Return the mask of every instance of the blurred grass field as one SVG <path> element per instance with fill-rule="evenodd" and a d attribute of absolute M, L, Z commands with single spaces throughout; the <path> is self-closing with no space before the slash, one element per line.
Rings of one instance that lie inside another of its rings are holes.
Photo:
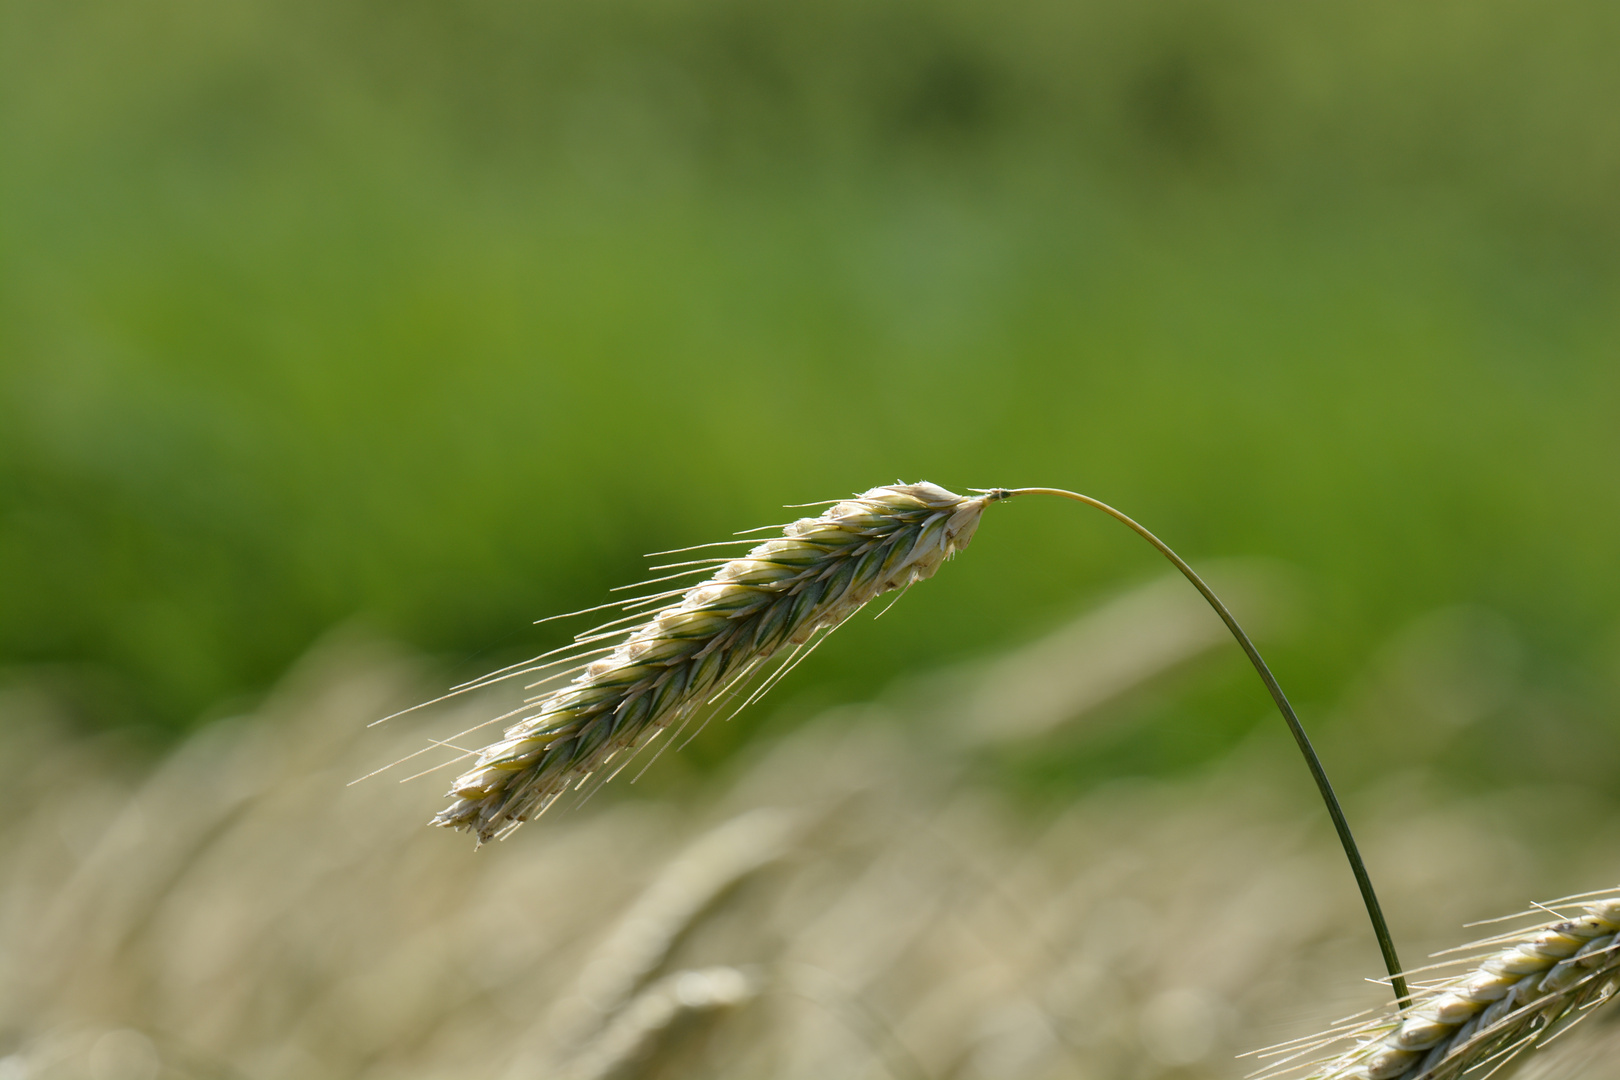
<path fill-rule="evenodd" d="M 1377 957 L 1322 817 L 1252 670 L 1151 551 L 1110 521 L 1054 500 L 993 507 L 969 552 L 877 623 L 855 619 L 763 703 L 626 783 L 482 853 L 426 828 L 438 781 L 341 787 L 463 714 L 366 733 L 364 722 L 561 641 L 575 627 L 530 620 L 592 605 L 644 574 L 642 556 L 793 516 L 783 507 L 899 480 L 1074 487 L 1121 506 L 1231 587 L 1344 792 L 1408 961 L 1529 900 L 1613 884 L 1620 705 L 1620 10 L 1596 2 L 1326 3 L 671 0 L 402 2 L 0 0 L 0 1080 L 521 1076 L 1221 1079 L 1248 1071 L 1231 1057 L 1380 1001 Z M 1614 1080 L 1614 1024 L 1539 1068 L 1549 1080 Z"/>
<path fill-rule="evenodd" d="M 783 518 L 779 504 L 835 496 L 902 476 L 955 486 L 1046 483 L 1082 488 L 1135 512 L 1193 558 L 1258 554 L 1295 564 L 1310 582 L 1309 630 L 1276 657 L 1296 697 L 1330 700 L 1380 641 L 1425 610 L 1462 602 L 1499 612 L 1522 640 L 1525 663 L 1611 735 L 1620 639 L 1616 202 L 1620 19 L 1601 3 L 1275 6 L 1253 3 L 768 3 L 715 0 L 380 5 L 8 0 L 0 15 L 0 661 L 60 687 L 89 727 L 169 734 L 250 705 L 323 632 L 358 618 L 470 675 L 558 639 L 529 620 L 591 603 L 640 572 L 636 555 Z M 893 672 L 1035 634 L 1118 582 L 1155 572 L 1149 551 L 1067 507 L 1027 507 L 990 524 L 965 571 L 906 601 L 910 616 L 834 641 L 795 685 L 831 698 L 869 693 Z M 1231 744 L 1257 711 L 1235 664 L 1210 747 Z"/>
<path fill-rule="evenodd" d="M 1225 644 L 1198 598 L 1169 578 L 1126 594 L 1029 647 L 892 685 L 876 700 L 823 711 L 691 784 L 664 770 L 561 807 L 477 853 L 467 838 L 415 826 L 439 805 L 437 776 L 400 785 L 387 775 L 344 783 L 490 713 L 494 701 L 465 701 L 368 731 L 351 722 L 419 696 L 423 663 L 353 634 L 331 639 L 292 671 L 256 714 L 202 728 L 151 770 L 135 769 L 104 740 L 72 736 L 46 696 L 13 689 L 0 702 L 0 1076 L 8 1080 L 393 1080 L 472 1077 L 561 1080 L 848 1077 L 891 1080 L 1237 1080 L 1261 1064 L 1235 1055 L 1315 1032 L 1341 1016 L 1388 1003 L 1376 949 L 1333 835 L 1285 737 L 1269 728 L 1178 778 L 1119 778 L 1038 809 L 998 782 L 991 757 L 1049 752 L 1054 739 L 1085 740 L 1123 722 L 1115 701 L 1213 675 L 1197 659 Z M 1460 924 L 1614 882 L 1612 790 L 1529 779 L 1459 799 L 1430 771 L 1451 749 L 1435 728 L 1477 711 L 1490 631 L 1453 615 L 1392 640 L 1339 709 L 1366 723 L 1356 745 L 1382 762 L 1344 790 L 1407 962 L 1481 934 Z M 1619 1027 L 1612 1006 L 1531 1062 L 1546 1080 L 1614 1080 Z M 1252 607 L 1278 582 L 1254 566 L 1217 580 Z"/>

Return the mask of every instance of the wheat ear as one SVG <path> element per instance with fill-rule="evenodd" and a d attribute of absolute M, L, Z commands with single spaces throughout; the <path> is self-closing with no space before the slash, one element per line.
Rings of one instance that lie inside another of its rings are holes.
<path fill-rule="evenodd" d="M 581 635 L 550 663 L 516 666 L 459 688 L 457 692 L 606 653 L 603 658 L 579 666 L 572 683 L 535 698 L 499 742 L 462 756 L 477 756 L 474 767 L 457 778 L 448 795 L 455 801 L 433 818 L 433 824 L 475 831 L 481 842 L 506 834 L 625 751 L 635 751 L 672 725 L 683 725 L 704 707 L 739 688 L 786 649 L 787 659 L 743 705 L 757 698 L 798 661 L 798 655 L 875 597 L 926 578 L 971 540 L 986 505 L 1020 495 L 1053 494 L 1098 508 L 1133 529 L 1169 559 L 1201 593 L 1234 635 L 1267 686 L 1318 785 L 1357 881 L 1400 1005 L 1410 997 L 1382 909 L 1332 786 L 1295 712 L 1253 643 L 1227 607 L 1194 570 L 1158 537 L 1119 510 L 1088 496 L 1056 488 L 985 489 L 964 497 L 927 482 L 874 488 L 821 514 L 785 525 L 782 538 L 760 543 L 739 559 L 701 559 L 656 569 L 690 568 L 656 581 L 673 580 L 722 564 L 706 582 L 619 604 L 623 611 L 670 599 L 650 614 L 628 616 Z"/>
<path fill-rule="evenodd" d="M 758 544 L 741 557 L 694 560 L 696 567 L 671 576 L 714 571 L 705 582 L 621 605 L 626 611 L 648 601 L 669 600 L 622 630 L 623 618 L 580 636 L 562 662 L 607 653 L 582 667 L 572 682 L 536 698 L 500 740 L 478 751 L 474 766 L 455 780 L 448 794 L 454 801 L 434 818 L 432 824 L 475 831 L 481 842 L 507 833 L 623 753 L 640 748 L 660 732 L 684 724 L 705 707 L 741 687 L 776 657 L 788 663 L 874 598 L 932 576 L 942 563 L 970 542 L 985 506 L 1006 496 L 999 489 L 964 497 L 925 482 L 878 487 L 783 527 L 781 537 Z"/>
<path fill-rule="evenodd" d="M 1416 1005 L 1408 1012 L 1366 1023 L 1314 1044 L 1348 1038 L 1359 1040 L 1356 1047 L 1310 1066 L 1309 1080 L 1456 1080 L 1495 1071 L 1521 1053 L 1543 1043 L 1613 994 L 1620 982 L 1620 897 L 1610 895 L 1583 903 L 1579 914 L 1478 942 L 1475 947 L 1492 949 L 1488 956 L 1457 961 L 1470 965 L 1462 974 L 1420 989 Z"/>

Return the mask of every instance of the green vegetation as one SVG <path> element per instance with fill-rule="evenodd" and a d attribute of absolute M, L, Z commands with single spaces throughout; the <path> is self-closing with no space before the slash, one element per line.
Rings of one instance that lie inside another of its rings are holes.
<path fill-rule="evenodd" d="M 1620 581 L 1620 208 L 1620 13 L 1602 4 L 1127 4 L 584 0 L 434 4 L 9 0 L 0 24 L 0 662 L 50 673 L 81 698 L 87 723 L 172 732 L 261 691 L 324 631 L 356 618 L 439 654 L 466 676 L 561 640 L 564 629 L 528 620 L 591 603 L 640 573 L 637 555 L 784 518 L 778 504 L 833 497 L 899 478 L 952 486 L 1054 484 L 1095 493 L 1146 522 L 1188 557 L 1271 555 L 1307 571 L 1310 621 L 1271 658 L 1301 706 L 1331 701 L 1383 639 L 1434 606 L 1471 602 L 1504 613 L 1524 638 L 1535 680 L 1566 701 L 1574 735 L 1612 715 Z M 1092 595 L 1160 569 L 1124 532 L 1063 505 L 993 509 L 967 566 L 912 596 L 879 626 L 851 626 L 794 679 L 829 696 L 871 690 L 900 668 L 965 656 L 1051 625 Z M 1229 676 L 1203 683 L 1200 755 L 1232 741 L 1263 715 L 1264 701 L 1234 649 Z M 1141 769 L 1176 764 L 1185 742 L 1110 750 Z"/>

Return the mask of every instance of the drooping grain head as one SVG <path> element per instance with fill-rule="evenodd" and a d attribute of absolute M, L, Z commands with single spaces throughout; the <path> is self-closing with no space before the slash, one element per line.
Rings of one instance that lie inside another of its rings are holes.
<path fill-rule="evenodd" d="M 646 620 L 625 630 L 579 635 L 580 657 L 603 652 L 567 685 L 543 695 L 452 784 L 452 801 L 432 823 L 474 831 L 482 841 L 507 833 L 622 753 L 627 756 L 660 732 L 683 724 L 777 658 L 789 661 L 877 596 L 927 578 L 971 540 L 986 505 L 1007 496 L 1000 489 L 965 497 L 924 482 L 878 487 L 785 526 L 781 537 L 757 544 L 739 559 L 704 560 L 721 564 L 709 578 L 648 613 Z"/>

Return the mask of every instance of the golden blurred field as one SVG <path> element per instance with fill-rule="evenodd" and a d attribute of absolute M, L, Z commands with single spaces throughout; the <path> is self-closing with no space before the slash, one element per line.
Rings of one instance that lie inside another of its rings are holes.
<path fill-rule="evenodd" d="M 873 702 L 831 708 L 785 735 L 753 745 L 708 784 L 618 782 L 479 851 L 462 835 L 426 829 L 442 779 L 349 781 L 495 708 L 485 699 L 367 729 L 366 722 L 425 695 L 421 664 L 359 634 L 338 635 L 307 657 L 255 714 L 211 724 L 147 769 L 133 769 L 112 743 L 63 731 L 46 694 L 14 686 L 2 700 L 4 830 L 0 834 L 0 1078 L 28 1078 L 818 1078 L 1238 1078 L 1256 1066 L 1235 1057 L 1383 1002 L 1377 954 L 1347 870 L 1281 724 L 1266 724 L 1222 759 L 1173 777 L 1101 783 L 1073 799 L 1036 803 L 981 764 L 1131 724 L 1131 700 L 1207 674 L 1206 655 L 1232 646 L 1189 588 L 1164 580 L 1119 595 L 1023 649 L 901 682 Z M 1474 612 L 1439 612 L 1390 643 L 1338 710 L 1382 718 L 1356 752 L 1377 761 L 1346 799 L 1408 961 L 1471 936 L 1460 924 L 1616 880 L 1612 792 L 1534 783 L 1461 797 L 1428 781 L 1428 760 L 1469 735 L 1501 630 Z M 1218 566 L 1216 580 L 1265 626 L 1286 626 L 1287 592 L 1273 567 Z M 1620 1076 L 1598 1021 L 1536 1060 L 1567 1080 Z M 1347 748 L 1331 738 L 1323 748 L 1331 769 Z"/>

